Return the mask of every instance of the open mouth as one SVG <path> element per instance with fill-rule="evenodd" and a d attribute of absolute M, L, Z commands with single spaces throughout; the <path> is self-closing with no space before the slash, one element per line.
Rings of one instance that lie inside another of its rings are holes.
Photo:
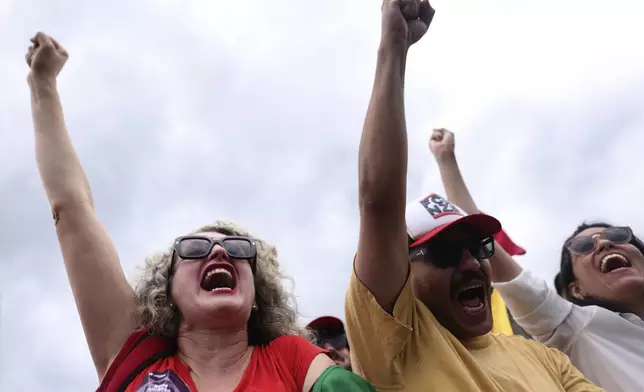
<path fill-rule="evenodd" d="M 616 253 L 612 253 L 605 256 L 601 259 L 600 265 L 600 269 L 602 273 L 609 273 L 618 269 L 631 267 L 630 261 L 624 256 L 620 254 Z"/>
<path fill-rule="evenodd" d="M 484 310 L 486 302 L 486 293 L 485 286 L 481 283 L 470 283 L 460 288 L 457 293 L 456 300 L 460 303 L 467 314 L 475 314 Z"/>
<path fill-rule="evenodd" d="M 211 292 L 233 292 L 236 287 L 236 274 L 233 266 L 227 263 L 216 263 L 207 267 L 203 273 L 200 284 L 202 289 Z"/>

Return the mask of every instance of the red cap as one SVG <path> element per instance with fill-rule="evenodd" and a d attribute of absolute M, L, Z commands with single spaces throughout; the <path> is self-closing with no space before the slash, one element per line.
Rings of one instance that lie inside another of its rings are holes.
<path fill-rule="evenodd" d="M 307 328 L 315 330 L 319 330 L 323 329 L 328 330 L 333 330 L 344 331 L 345 328 L 343 322 L 339 319 L 335 317 L 331 316 L 321 316 L 311 321 L 307 326 Z"/>

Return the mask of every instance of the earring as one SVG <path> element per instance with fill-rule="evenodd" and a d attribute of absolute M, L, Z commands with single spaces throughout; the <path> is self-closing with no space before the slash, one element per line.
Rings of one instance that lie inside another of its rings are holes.
<path fill-rule="evenodd" d="M 258 311 L 258 307 L 255 303 L 252 307 L 252 311 Z"/>

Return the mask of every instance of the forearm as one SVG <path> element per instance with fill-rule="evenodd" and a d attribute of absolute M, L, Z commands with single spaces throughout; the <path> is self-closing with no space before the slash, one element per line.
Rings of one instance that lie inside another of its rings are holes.
<path fill-rule="evenodd" d="M 441 177 L 448 199 L 463 209 L 466 213 L 471 214 L 480 212 L 475 203 L 473 198 L 470 193 L 459 169 L 455 154 L 451 153 L 437 158 Z M 490 259 L 493 275 L 494 282 L 509 282 L 518 276 L 522 270 L 521 266 L 496 242 L 494 255 Z"/>
<path fill-rule="evenodd" d="M 585 328 L 590 320 L 595 315 L 595 310 L 590 307 L 574 307 L 572 303 L 562 298 L 542 279 L 526 270 L 521 272 L 517 277 L 508 282 L 498 282 L 493 285 L 502 296 L 515 321 L 529 334 L 539 341 L 567 353 L 570 348 L 570 343 L 574 340 L 577 333 Z M 559 328 L 564 322 L 568 326 L 564 328 Z"/>
<path fill-rule="evenodd" d="M 490 259 L 490 263 L 492 271 L 492 279 L 494 282 L 503 283 L 513 281 L 523 270 L 519 263 L 517 263 L 513 257 L 509 254 L 497 243 L 495 243 L 495 249 L 494 254 Z"/>
<path fill-rule="evenodd" d="M 35 133 L 36 155 L 39 171 L 50 203 L 55 211 L 74 204 L 84 203 L 94 206 L 88 182 L 66 129 L 61 102 L 58 94 L 55 81 L 32 83 L 32 110 Z"/>
<path fill-rule="evenodd" d="M 374 206 L 386 207 L 382 209 L 404 211 L 406 186 L 407 158 L 407 139 L 404 108 L 404 74 L 406 54 L 406 50 L 388 47 L 382 45 L 379 51 L 374 85 L 360 144 L 359 164 L 360 201 L 361 207 Z"/>
<path fill-rule="evenodd" d="M 454 203 L 464 210 L 468 214 L 478 213 L 479 211 L 464 181 L 455 156 L 452 152 L 443 156 L 436 158 L 438 165 L 442 182 L 444 186 L 448 200 Z"/>

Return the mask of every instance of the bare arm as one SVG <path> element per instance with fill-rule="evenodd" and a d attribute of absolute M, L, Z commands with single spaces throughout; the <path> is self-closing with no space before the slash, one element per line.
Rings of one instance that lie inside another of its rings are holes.
<path fill-rule="evenodd" d="M 398 0 L 385 0 L 382 11 L 383 25 L 382 38 L 378 54 L 374 84 L 361 138 L 359 156 L 359 188 L 360 226 L 359 244 L 355 262 L 355 270 L 358 277 L 374 296 L 381 307 L 390 313 L 409 273 L 408 248 L 405 219 L 407 160 L 407 139 L 404 108 L 404 78 L 407 53 L 410 45 L 422 37 L 430 24 L 434 12 L 426 1 L 420 2 L 414 22 L 422 23 L 424 30 L 415 29 L 403 16 Z"/>
<path fill-rule="evenodd" d="M 62 108 L 56 85 L 56 75 L 67 58 L 66 52 L 51 38 L 39 33 L 28 55 L 28 62 L 31 67 L 29 78 L 32 96 L 32 109 L 35 132 L 36 156 L 39 170 L 56 222 L 56 227 L 65 265 L 91 354 L 100 379 L 110 363 L 133 328 L 134 293 L 123 272 L 114 246 L 105 229 L 96 216 L 89 184 L 73 147 L 65 126 Z"/>
<path fill-rule="evenodd" d="M 407 159 L 407 140 L 404 113 L 403 92 L 404 62 L 406 53 L 400 53 L 383 47 L 379 52 L 374 87 L 365 122 L 360 146 L 359 159 L 360 234 L 355 266 L 357 276 L 374 295 L 381 307 L 391 314 L 396 299 L 405 282 L 408 272 L 408 256 L 405 217 Z"/>
<path fill-rule="evenodd" d="M 463 209 L 467 214 L 480 213 L 467 187 L 463 178 L 456 159 L 454 151 L 454 137 L 453 133 L 445 129 L 438 129 L 433 132 L 429 142 L 430 146 L 430 150 L 434 153 L 439 169 L 441 177 L 448 199 Z M 518 276 L 522 270 L 521 266 L 500 246 L 496 245 L 494 254 L 490 261 L 493 272 L 493 279 L 497 282 L 507 282 L 512 280 Z"/>
<path fill-rule="evenodd" d="M 314 385 L 320 376 L 330 367 L 334 366 L 336 364 L 325 354 L 318 354 L 311 363 L 305 377 L 305 380 L 303 385 L 302 392 L 308 392 L 312 390 Z"/>

